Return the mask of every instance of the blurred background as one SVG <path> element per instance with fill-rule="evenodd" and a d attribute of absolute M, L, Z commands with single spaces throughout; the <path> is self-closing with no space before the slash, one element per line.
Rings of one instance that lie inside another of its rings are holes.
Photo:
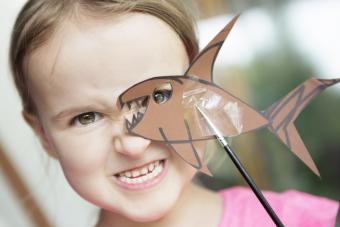
<path fill-rule="evenodd" d="M 259 110 L 265 109 L 290 91 L 309 77 L 332 78 L 340 77 L 340 1 L 320 0 L 208 0 L 187 1 L 198 19 L 198 31 L 201 49 L 236 14 L 242 12 L 242 14 L 221 50 L 215 65 L 214 76 L 216 82 L 234 95 L 239 97 Z M 92 226 L 96 218 L 97 209 L 82 199 L 68 186 L 58 164 L 46 156 L 32 132 L 24 122 L 21 116 L 21 103 L 12 83 L 8 66 L 8 57 L 9 35 L 17 14 L 25 0 L 0 1 L 0 66 L 0 217 L 0 227 L 25 226 L 52 226 L 63 227 Z M 321 173 L 321 178 L 317 177 L 274 136 L 266 128 L 230 139 L 230 143 L 259 187 L 263 190 L 283 191 L 293 189 L 331 198 L 336 200 L 340 200 L 340 85 L 335 85 L 322 93 L 301 113 L 295 124 L 299 132 Z M 219 155 L 208 164 L 216 178 L 211 178 L 204 175 L 197 175 L 196 181 L 214 190 L 245 184 L 234 166 L 217 144 L 211 142 L 208 149 L 216 149 Z"/>

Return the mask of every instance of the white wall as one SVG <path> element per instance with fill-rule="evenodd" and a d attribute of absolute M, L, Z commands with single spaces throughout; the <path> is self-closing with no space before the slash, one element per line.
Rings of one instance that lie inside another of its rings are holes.
<path fill-rule="evenodd" d="M 95 217 L 95 211 L 93 207 L 81 199 L 68 185 L 57 163 L 47 157 L 41 148 L 39 142 L 24 122 L 21 116 L 21 105 L 10 76 L 10 71 L 8 67 L 8 51 L 10 32 L 17 13 L 25 1 L 21 0 L 14 0 L 10 1 L 0 1 L 0 89 L 0 142 L 4 147 L 9 157 L 18 170 L 24 181 L 28 185 L 34 196 L 48 216 L 53 226 L 73 227 L 82 226 L 91 226 L 93 217 Z M 2 173 L 0 175 L 0 226 L 6 227 L 21 226 L 30 226 L 29 220 L 24 214 L 20 207 L 20 203 L 10 191 L 10 188 Z"/>

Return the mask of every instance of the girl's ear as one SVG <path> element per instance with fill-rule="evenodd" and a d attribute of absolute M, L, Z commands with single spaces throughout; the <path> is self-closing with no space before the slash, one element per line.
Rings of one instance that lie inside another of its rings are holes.
<path fill-rule="evenodd" d="M 41 123 L 36 115 L 29 113 L 25 112 L 27 111 L 22 111 L 22 115 L 26 122 L 28 123 L 35 133 L 39 138 L 42 145 L 45 150 L 48 154 L 50 156 L 56 159 L 58 159 L 57 155 L 55 151 L 51 145 L 41 124 Z"/>

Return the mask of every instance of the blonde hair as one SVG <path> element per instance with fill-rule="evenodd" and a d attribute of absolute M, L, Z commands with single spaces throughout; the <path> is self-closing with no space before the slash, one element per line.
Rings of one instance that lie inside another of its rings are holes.
<path fill-rule="evenodd" d="M 185 6 L 182 1 L 170 0 L 29 0 L 23 7 L 18 16 L 14 26 L 11 39 L 10 54 L 10 63 L 15 83 L 23 104 L 23 111 L 32 114 L 37 114 L 36 109 L 28 88 L 27 81 L 27 72 L 25 64 L 25 59 L 35 50 L 43 45 L 53 34 L 56 29 L 68 15 L 72 14 L 75 10 L 79 10 L 101 16 L 107 16 L 131 12 L 137 12 L 152 15 L 162 20 L 172 27 L 174 31 L 178 34 L 184 45 L 190 61 L 191 62 L 198 52 L 198 44 L 194 27 L 194 19 Z"/>

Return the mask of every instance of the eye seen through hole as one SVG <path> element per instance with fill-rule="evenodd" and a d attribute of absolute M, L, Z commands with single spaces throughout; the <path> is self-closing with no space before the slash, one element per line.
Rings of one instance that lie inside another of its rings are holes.
<path fill-rule="evenodd" d="M 167 83 L 162 84 L 155 89 L 153 93 L 153 97 L 154 101 L 158 104 L 163 104 L 167 102 L 171 97 L 172 93 L 172 89 L 173 90 L 171 85 L 169 82 Z"/>

